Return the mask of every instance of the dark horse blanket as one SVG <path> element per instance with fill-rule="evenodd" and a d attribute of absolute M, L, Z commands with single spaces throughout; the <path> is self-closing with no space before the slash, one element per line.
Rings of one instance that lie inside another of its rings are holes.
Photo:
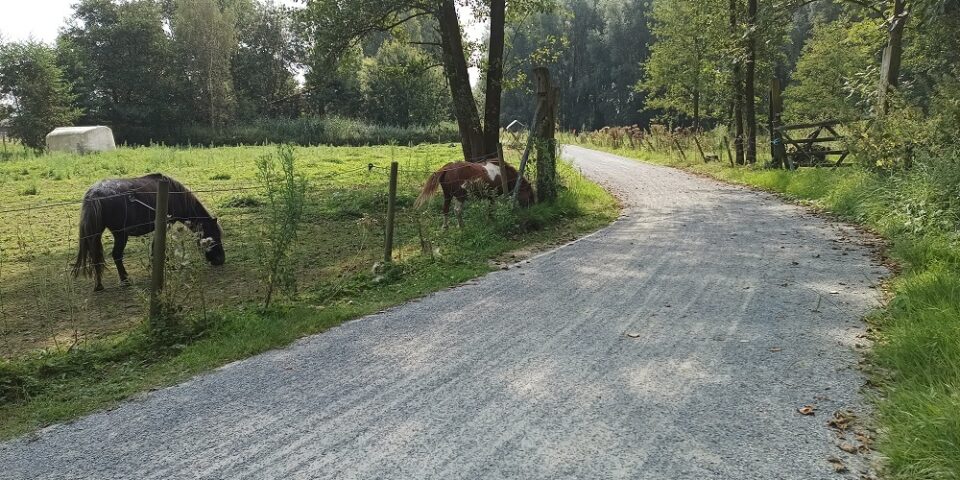
<path fill-rule="evenodd" d="M 222 265 L 225 261 L 221 230 L 217 220 L 182 183 L 160 174 L 151 174 L 139 178 L 103 180 L 90 188 L 84 196 L 79 229 L 79 250 L 73 269 L 74 276 L 94 274 L 97 291 L 103 290 L 102 275 L 105 263 L 102 236 L 105 229 L 109 229 L 114 237 L 112 256 L 122 283 L 128 282 L 128 276 L 123 264 L 123 253 L 129 237 L 146 235 L 154 231 L 156 201 L 159 181 L 165 179 L 170 182 L 170 194 L 168 202 L 168 214 L 171 222 L 182 222 L 201 236 L 201 244 L 208 262 L 214 265 Z"/>
<path fill-rule="evenodd" d="M 476 163 L 468 162 L 456 162 L 447 164 L 430 176 L 415 204 L 418 207 L 426 203 L 436 192 L 438 188 L 442 189 L 444 197 L 443 211 L 444 217 L 444 228 L 447 228 L 449 208 L 453 198 L 459 202 L 455 207 L 459 225 L 463 226 L 462 214 L 463 204 L 469 196 L 492 198 L 494 194 L 504 194 L 501 175 L 505 175 L 508 191 L 512 191 L 519 176 L 517 170 L 505 162 L 501 164 L 498 159 L 485 162 Z M 536 202 L 535 191 L 525 178 L 521 178 L 521 182 L 517 197 L 519 204 L 525 207 Z"/>

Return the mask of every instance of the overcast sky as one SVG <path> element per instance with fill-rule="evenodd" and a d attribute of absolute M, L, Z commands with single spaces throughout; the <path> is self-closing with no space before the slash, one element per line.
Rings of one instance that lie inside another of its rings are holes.
<path fill-rule="evenodd" d="M 56 39 L 59 29 L 65 24 L 66 20 L 72 13 L 71 5 L 78 0 L 0 0 L 0 37 L 5 41 L 22 41 L 32 39 L 52 44 Z M 466 25 L 466 35 L 473 40 L 480 40 L 486 27 L 474 21 L 468 9 L 461 9 L 461 14 Z M 303 4 L 297 0 L 274 0 L 279 4 L 292 5 Z M 479 72 L 475 69 L 471 69 L 471 79 L 474 83 L 478 80 Z"/>
<path fill-rule="evenodd" d="M 0 34 L 5 41 L 21 41 L 31 38 L 49 43 L 55 40 L 59 29 L 72 12 L 71 5 L 78 0 L 0 0 Z M 481 27 L 477 25 L 468 25 L 467 31 L 468 36 L 474 37 L 479 35 Z M 297 0 L 277 0 L 278 4 L 297 5 Z"/>
<path fill-rule="evenodd" d="M 0 0 L 0 33 L 5 41 L 22 41 L 31 38 L 49 43 L 54 42 L 59 29 L 64 25 L 66 20 L 72 13 L 71 5 L 77 2 L 77 0 Z M 275 0 L 279 4 L 296 5 L 296 0 Z"/>

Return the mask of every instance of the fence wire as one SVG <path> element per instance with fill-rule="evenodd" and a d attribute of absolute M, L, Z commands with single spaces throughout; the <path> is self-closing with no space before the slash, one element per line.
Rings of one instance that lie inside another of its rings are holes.
<path fill-rule="evenodd" d="M 16 206 L 0 209 L 0 219 L 7 227 L 0 230 L 0 358 L 13 358 L 43 349 L 68 350 L 92 340 L 131 329 L 146 317 L 152 235 L 130 238 L 122 259 L 130 275 L 130 285 L 121 285 L 111 255 L 114 240 L 108 229 L 104 233 L 104 292 L 94 293 L 92 278 L 73 278 L 73 266 L 80 240 L 101 235 L 78 236 L 80 211 L 86 199 Z M 389 179 L 389 162 L 379 161 L 344 170 L 309 177 L 303 226 L 289 262 L 298 286 L 295 294 L 302 300 L 324 305 L 380 282 Z M 195 234 L 183 227 L 172 227 L 168 233 L 165 295 L 174 296 L 186 315 L 259 302 L 263 291 L 264 207 L 261 184 L 239 183 L 220 188 L 202 187 L 192 191 L 222 224 L 227 263 L 215 269 L 206 265 Z M 394 259 L 399 263 L 420 256 L 433 256 L 449 235 L 440 230 L 441 219 L 435 206 L 419 211 L 412 206 L 426 180 L 440 166 L 411 152 L 406 158 L 395 158 L 399 165 Z M 153 221 L 127 227 L 131 229 L 153 225 Z M 129 195 L 125 192 L 105 198 Z"/>

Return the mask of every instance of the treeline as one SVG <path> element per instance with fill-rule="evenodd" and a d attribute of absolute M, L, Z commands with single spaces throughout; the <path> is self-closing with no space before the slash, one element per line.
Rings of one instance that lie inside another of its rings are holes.
<path fill-rule="evenodd" d="M 470 2 L 455 0 L 351 0 L 310 0 L 293 10 L 258 0 L 80 0 L 55 45 L 7 44 L 0 47 L 0 92 L 8 99 L 1 111 L 28 145 L 42 142 L 43 126 L 75 123 L 111 125 L 122 142 L 230 143 L 252 139 L 302 141 L 304 131 L 331 115 L 396 128 L 445 125 L 445 141 L 460 138 L 467 158 L 495 152 L 498 128 L 516 119 L 528 124 L 533 114 L 531 69 L 547 65 L 560 89 L 559 124 L 563 129 L 592 130 L 605 126 L 659 123 L 704 129 L 727 127 L 735 141 L 740 162 L 756 161 L 758 136 L 764 133 L 770 82 L 777 78 L 785 89 L 785 121 L 877 119 L 879 109 L 899 111 L 870 124 L 876 131 L 864 147 L 882 163 L 906 163 L 914 144 L 946 141 L 939 132 L 957 131 L 960 51 L 960 0 L 489 0 Z M 486 37 L 474 43 L 463 34 L 468 2 L 471 15 L 485 21 Z M 477 67 L 482 78 L 471 85 L 468 69 Z M 285 128 L 297 129 L 296 135 L 282 136 Z M 319 133 L 313 143 L 328 141 Z M 909 139 L 898 146 L 894 138 Z"/>
<path fill-rule="evenodd" d="M 6 100 L 2 112 L 17 137 L 30 147 L 42 147 L 44 135 L 54 126 L 77 124 L 102 124 L 112 126 L 119 141 L 138 144 L 157 142 L 180 144 L 228 143 L 283 138 L 286 129 L 290 129 L 287 141 L 322 143 L 334 138 L 320 130 L 305 139 L 304 130 L 324 123 L 317 118 L 337 115 L 360 121 L 339 121 L 333 126 L 356 125 L 355 136 L 371 129 L 370 124 L 383 125 L 383 137 L 399 133 L 394 142 L 433 137 L 441 130 L 443 142 L 456 139 L 450 125 L 440 128 L 440 124 L 452 119 L 443 79 L 420 49 L 388 37 L 367 40 L 334 68 L 311 55 L 311 32 L 315 25 L 292 10 L 272 3 L 255 0 L 80 0 L 54 45 L 30 42 L 0 44 L 0 92 Z M 409 135 L 398 131 L 409 127 L 421 130 Z"/>
<path fill-rule="evenodd" d="M 739 156 L 744 163 L 756 160 L 756 136 L 765 130 L 771 80 L 778 79 L 785 90 L 785 122 L 803 122 L 833 119 L 849 122 L 871 119 L 869 135 L 861 144 L 865 156 L 881 164 L 906 163 L 918 144 L 950 144 L 949 133 L 960 129 L 960 80 L 960 0 L 624 0 L 561 0 L 552 9 L 511 26 L 512 49 L 508 57 L 513 88 L 505 95 L 505 117 L 527 122 L 532 114 L 532 103 L 524 100 L 533 87 L 523 73 L 533 64 L 550 66 L 561 88 L 562 106 L 559 121 L 564 129 L 593 130 L 606 126 L 659 123 L 704 129 L 727 127 L 741 148 Z M 889 69 L 881 72 L 886 50 Z M 882 108 L 895 115 L 878 115 Z"/>

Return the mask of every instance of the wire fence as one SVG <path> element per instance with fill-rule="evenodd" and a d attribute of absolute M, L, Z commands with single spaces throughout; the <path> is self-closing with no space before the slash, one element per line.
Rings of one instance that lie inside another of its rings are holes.
<path fill-rule="evenodd" d="M 105 257 L 104 292 L 93 292 L 93 279 L 73 276 L 80 236 L 79 222 L 83 191 L 76 191 L 79 200 L 0 206 L 0 358 L 13 358 L 42 349 L 68 350 L 89 341 L 128 330 L 144 321 L 148 306 L 152 235 L 131 238 L 122 257 L 131 280 L 121 285 L 110 254 L 114 238 L 108 229 L 103 234 Z M 377 263 L 382 262 L 388 198 L 389 163 L 378 162 L 310 177 L 299 239 L 288 261 L 297 285 L 293 295 L 316 303 L 333 302 L 378 280 Z M 168 234 L 165 295 L 174 296 L 185 314 L 256 303 L 263 295 L 263 256 L 266 249 L 263 185 L 256 183 L 235 183 L 218 187 L 200 187 L 192 191 L 220 221 L 227 261 L 221 268 L 206 265 L 195 234 L 183 225 L 172 226 Z M 399 158 L 397 208 L 394 236 L 394 258 L 399 264 L 413 258 L 438 256 L 444 242 L 457 241 L 441 229 L 437 208 L 414 209 L 414 202 L 428 176 L 437 171 L 438 164 L 416 158 L 412 151 L 408 158 Z M 151 226 L 151 222 L 128 226 L 127 230 Z M 128 191 L 110 197 L 130 195 Z"/>

